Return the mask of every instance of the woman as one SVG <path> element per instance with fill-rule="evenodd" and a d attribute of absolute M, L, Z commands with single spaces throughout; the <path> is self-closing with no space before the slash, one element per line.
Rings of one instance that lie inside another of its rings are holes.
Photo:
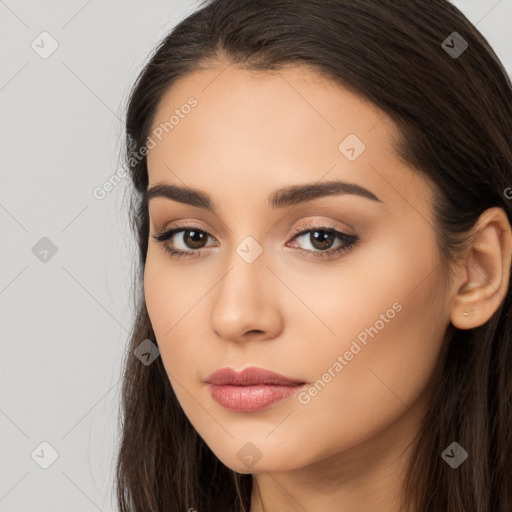
<path fill-rule="evenodd" d="M 454 6 L 443 0 L 405 2 L 361 0 L 211 0 L 179 24 L 161 43 L 133 86 L 127 109 L 127 161 L 134 187 L 132 219 L 140 250 L 136 321 L 126 361 L 122 401 L 122 436 L 117 467 L 118 503 L 121 511 L 315 511 L 504 512 L 512 510 L 512 389 L 509 368 L 512 361 L 510 272 L 512 249 L 510 188 L 512 184 L 512 89 L 507 73 L 486 40 Z"/>

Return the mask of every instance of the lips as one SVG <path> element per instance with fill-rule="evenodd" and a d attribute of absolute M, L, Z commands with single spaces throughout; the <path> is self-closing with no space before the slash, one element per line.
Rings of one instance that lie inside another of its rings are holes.
<path fill-rule="evenodd" d="M 225 408 L 237 412 L 254 412 L 262 410 L 279 401 L 296 394 L 306 383 L 296 379 L 289 378 L 271 371 L 254 367 L 249 367 L 240 372 L 227 368 L 220 369 L 209 376 L 205 381 L 214 400 Z"/>
<path fill-rule="evenodd" d="M 264 384 L 269 385 L 288 386 L 301 385 L 306 382 L 295 379 L 292 379 L 271 371 L 255 367 L 249 367 L 240 372 L 237 372 L 231 368 L 223 368 L 216 371 L 206 378 L 204 382 L 215 385 L 224 385 L 247 386 Z"/>

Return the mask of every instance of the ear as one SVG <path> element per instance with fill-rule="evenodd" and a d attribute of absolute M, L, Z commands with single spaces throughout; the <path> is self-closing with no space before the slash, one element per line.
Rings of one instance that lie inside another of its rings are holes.
<path fill-rule="evenodd" d="M 450 316 L 452 324 L 459 329 L 469 329 L 480 326 L 487 322 L 499 307 L 507 293 L 511 267 L 512 251 L 512 238 L 511 227 L 506 214 L 502 208 L 494 207 L 483 212 L 479 218 L 474 228 L 474 238 L 458 270 L 456 280 L 454 284 L 455 294 L 452 298 Z"/>

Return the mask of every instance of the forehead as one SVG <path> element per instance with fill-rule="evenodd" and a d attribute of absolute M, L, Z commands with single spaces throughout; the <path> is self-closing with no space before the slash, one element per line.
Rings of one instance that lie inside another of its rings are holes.
<path fill-rule="evenodd" d="M 408 196 L 412 193 L 424 195 L 425 182 L 400 161 L 392 142 L 399 140 L 399 131 L 389 117 L 374 104 L 307 67 L 290 67 L 277 71 L 254 72 L 225 65 L 192 72 L 177 80 L 161 99 L 153 120 L 150 134 L 155 144 L 148 154 L 149 185 L 156 183 L 183 183 L 201 189 L 207 186 L 253 193 L 270 191 L 290 184 L 324 179 L 341 179 L 365 185 L 381 191 L 380 197 L 396 195 Z"/>
<path fill-rule="evenodd" d="M 224 144 L 249 136 L 254 143 L 274 141 L 275 145 L 284 146 L 287 142 L 307 138 L 316 145 L 321 137 L 326 144 L 335 143 L 348 131 L 356 133 L 361 136 L 380 123 L 385 132 L 393 131 L 395 136 L 399 133 L 381 110 L 371 103 L 329 79 L 323 77 L 310 67 L 289 67 L 275 71 L 250 71 L 227 65 L 226 66 L 193 71 L 177 80 L 161 99 L 152 123 L 152 130 L 168 126 L 164 134 L 177 141 L 183 136 L 208 136 L 209 140 L 217 134 Z M 186 104 L 192 97 L 198 103 L 190 112 Z M 274 135 L 279 135 L 278 141 L 274 139 Z"/>

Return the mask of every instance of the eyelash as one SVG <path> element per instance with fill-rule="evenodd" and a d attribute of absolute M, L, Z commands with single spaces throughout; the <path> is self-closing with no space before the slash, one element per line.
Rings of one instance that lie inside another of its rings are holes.
<path fill-rule="evenodd" d="M 300 253 L 305 253 L 311 258 L 326 258 L 338 253 L 343 253 L 352 249 L 359 240 L 357 236 L 347 234 L 338 230 L 333 226 L 318 226 L 306 224 L 295 228 L 292 234 L 292 241 L 305 234 L 315 231 L 322 231 L 335 235 L 337 239 L 345 243 L 336 249 L 331 249 L 324 251 L 319 250 L 313 251 L 305 249 L 297 249 Z M 199 232 L 211 237 L 211 235 L 205 231 L 200 229 L 193 225 L 185 225 L 161 231 L 151 236 L 157 241 L 163 244 L 164 249 L 172 256 L 177 256 L 179 259 L 181 256 L 198 257 L 203 249 L 190 251 L 186 251 L 175 249 L 166 243 L 176 234 L 180 232 L 193 231 Z"/>

